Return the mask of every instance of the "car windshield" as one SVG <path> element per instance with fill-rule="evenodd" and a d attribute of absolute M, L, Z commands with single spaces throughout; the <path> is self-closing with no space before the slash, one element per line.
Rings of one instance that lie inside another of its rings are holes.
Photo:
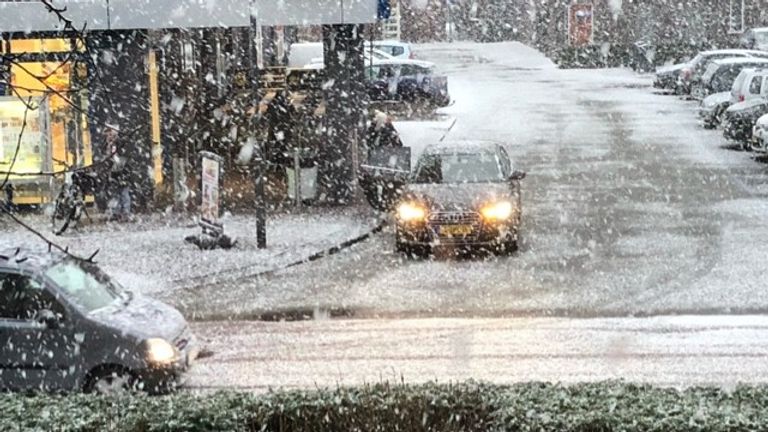
<path fill-rule="evenodd" d="M 88 313 L 114 304 L 119 299 L 124 298 L 118 286 L 111 281 L 109 277 L 100 271 L 95 265 L 77 262 L 72 260 L 66 260 L 53 265 L 44 271 L 45 276 L 55 283 L 58 288 L 74 303 Z"/>
<path fill-rule="evenodd" d="M 736 78 L 740 73 L 744 65 L 734 65 L 721 68 L 714 74 L 709 82 L 710 89 L 714 93 L 729 91 L 733 85 Z"/>
<path fill-rule="evenodd" d="M 457 184 L 464 183 L 482 183 L 503 181 L 503 177 L 498 160 L 494 154 L 490 153 L 450 153 L 446 154 L 434 154 L 426 156 L 419 162 L 414 181 L 418 183 Z"/>

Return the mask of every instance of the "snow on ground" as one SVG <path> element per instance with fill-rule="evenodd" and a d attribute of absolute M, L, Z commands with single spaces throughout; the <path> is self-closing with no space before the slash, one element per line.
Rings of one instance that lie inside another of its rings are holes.
<path fill-rule="evenodd" d="M 755 384 L 767 382 L 768 366 L 764 360 L 768 352 L 765 334 L 768 329 L 768 318 L 761 316 L 678 316 L 680 317 L 573 319 L 551 318 L 379 320 L 328 321 L 282 323 L 248 322 L 208 322 L 194 324 L 194 329 L 208 344 L 214 356 L 202 360 L 191 369 L 189 384 L 192 389 L 207 390 L 239 388 L 260 391 L 281 387 L 315 388 L 365 384 L 385 381 L 415 383 L 435 380 L 441 382 L 471 379 L 499 383 L 512 383 L 524 381 L 546 381 L 570 383 L 617 379 L 668 386 L 719 385 L 731 387 L 745 382 Z"/>
<path fill-rule="evenodd" d="M 99 248 L 97 260 L 103 268 L 125 286 L 141 293 L 172 298 L 176 289 L 205 281 L 211 282 L 213 274 L 226 273 L 220 277 L 232 278 L 276 269 L 367 233 L 379 223 L 379 219 L 366 210 L 353 209 L 348 211 L 313 210 L 300 214 L 284 214 L 271 216 L 267 225 L 268 249 L 262 250 L 257 248 L 255 236 L 255 218 L 251 215 L 227 215 L 222 219 L 226 233 L 238 240 L 237 246 L 230 250 L 201 251 L 195 246 L 184 241 L 185 236 L 201 232 L 192 218 L 170 217 L 155 215 L 144 217 L 141 222 L 121 224 L 84 225 L 75 231 L 58 237 L 51 235 L 47 219 L 37 215 L 28 215 L 23 218 L 59 244 L 82 256 L 86 256 Z M 44 243 L 25 231 L 6 226 L 13 231 L 0 231 L 0 249 L 20 246 L 44 249 Z"/>
<path fill-rule="evenodd" d="M 583 316 L 768 311 L 768 293 L 761 289 L 768 225 L 761 223 L 759 203 L 765 202 L 768 183 L 764 165 L 755 161 L 750 154 L 731 150 L 719 131 L 704 130 L 698 125 L 695 104 L 653 92 L 651 78 L 625 69 L 563 70 L 555 68 L 536 51 L 516 43 L 417 46 L 417 56 L 437 62 L 449 77 L 449 87 L 456 104 L 439 111 L 444 117 L 435 122 L 400 121 L 396 124 L 406 145 L 418 145 L 414 158 L 426 144 L 436 143 L 456 120 L 445 141 L 472 140 L 494 141 L 505 145 L 517 168 L 529 172 L 523 183 L 523 222 L 521 251 L 513 256 L 461 259 L 439 256 L 433 260 L 408 260 L 393 252 L 392 230 L 340 255 L 235 288 L 232 299 L 223 298 L 215 288 L 199 293 L 198 307 L 236 315 L 278 307 L 290 309 L 341 308 L 360 316 L 489 316 L 556 315 Z M 245 298 L 256 286 L 260 291 L 258 298 Z"/>

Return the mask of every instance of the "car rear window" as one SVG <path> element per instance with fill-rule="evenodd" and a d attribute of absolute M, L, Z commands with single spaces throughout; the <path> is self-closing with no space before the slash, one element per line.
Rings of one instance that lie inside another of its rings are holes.
<path fill-rule="evenodd" d="M 763 78 L 763 76 L 757 75 L 759 76 L 754 76 L 751 81 L 749 87 L 749 93 L 751 94 L 758 95 L 761 93 Z"/>
<path fill-rule="evenodd" d="M 740 92 L 742 86 L 748 74 L 747 71 L 742 71 L 737 77 L 734 81 L 732 86 L 731 87 L 731 95 L 734 96 L 738 96 Z"/>

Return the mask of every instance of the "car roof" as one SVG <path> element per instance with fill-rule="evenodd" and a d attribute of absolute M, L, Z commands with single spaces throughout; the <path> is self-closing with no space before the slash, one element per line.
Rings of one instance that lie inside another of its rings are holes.
<path fill-rule="evenodd" d="M 65 259 L 67 255 L 60 251 L 43 252 L 21 247 L 19 248 L 9 248 L 0 250 L 0 268 L 8 268 L 18 270 L 23 270 L 35 272 L 48 267 L 55 263 Z"/>
<path fill-rule="evenodd" d="M 752 63 L 764 63 L 768 64 L 768 59 L 763 58 L 745 57 L 736 57 L 734 58 L 727 58 L 715 60 L 712 63 L 720 66 L 725 65 L 739 64 Z"/>
<path fill-rule="evenodd" d="M 428 155 L 437 155 L 459 153 L 496 153 L 501 146 L 497 143 L 484 141 L 452 141 L 443 143 L 430 145 L 425 149 L 423 154 Z"/>
<path fill-rule="evenodd" d="M 755 28 L 749 29 L 749 31 L 758 32 L 768 32 L 768 27 L 758 27 L 760 28 Z"/>
<path fill-rule="evenodd" d="M 757 50 L 739 49 L 719 49 L 717 50 L 710 50 L 699 53 L 706 56 L 712 55 L 723 54 L 756 54 L 760 53 L 767 54 Z"/>
<path fill-rule="evenodd" d="M 428 68 L 434 67 L 435 64 L 431 62 L 420 60 L 391 58 L 391 59 L 378 60 L 374 60 L 373 63 L 374 66 L 379 65 L 413 65 Z"/>
<path fill-rule="evenodd" d="M 373 45 L 386 45 L 399 46 L 408 47 L 409 45 L 408 43 L 396 40 L 375 40 L 374 42 L 373 40 Z M 369 44 L 370 46 L 370 42 L 366 42 Z"/>

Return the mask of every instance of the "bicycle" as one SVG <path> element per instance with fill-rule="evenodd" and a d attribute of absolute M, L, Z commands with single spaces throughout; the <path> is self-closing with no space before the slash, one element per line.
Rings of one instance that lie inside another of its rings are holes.
<path fill-rule="evenodd" d="M 73 222 L 76 226 L 84 213 L 90 222 L 90 219 L 87 210 L 85 200 L 86 195 L 93 195 L 97 181 L 96 174 L 88 173 L 81 171 L 69 172 L 70 166 L 65 162 L 61 161 L 57 161 L 66 167 L 67 171 L 64 175 L 64 182 L 56 198 L 52 215 L 52 230 L 55 235 L 61 235 Z"/>

